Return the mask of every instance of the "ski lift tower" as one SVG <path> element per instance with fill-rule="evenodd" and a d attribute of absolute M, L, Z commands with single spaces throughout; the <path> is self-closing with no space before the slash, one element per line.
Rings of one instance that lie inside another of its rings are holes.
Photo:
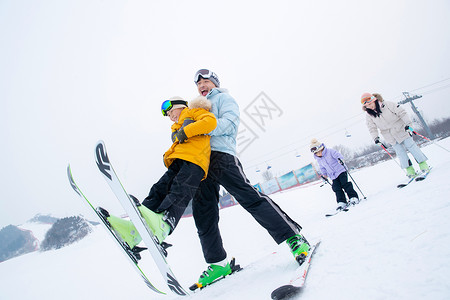
<path fill-rule="evenodd" d="M 405 104 L 409 102 L 411 105 L 411 107 L 414 112 L 418 117 L 421 123 L 430 139 L 434 139 L 435 138 L 430 129 L 423 118 L 420 113 L 417 109 L 413 102 L 413 101 L 422 97 L 423 96 L 419 95 L 410 96 L 409 92 L 403 92 L 403 94 L 405 97 L 405 99 L 401 101 L 398 102 L 398 104 Z"/>

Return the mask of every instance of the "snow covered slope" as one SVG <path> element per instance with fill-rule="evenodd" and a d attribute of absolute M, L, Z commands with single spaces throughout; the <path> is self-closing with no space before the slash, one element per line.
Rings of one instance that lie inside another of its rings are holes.
<path fill-rule="evenodd" d="M 54 224 L 51 224 L 36 222 L 29 221 L 23 224 L 17 226 L 22 229 L 31 231 L 35 238 L 38 240 L 39 244 L 45 239 L 45 236 L 47 232 L 52 226 Z"/>
<path fill-rule="evenodd" d="M 298 299 L 443 299 L 450 299 L 450 154 L 433 144 L 423 148 L 434 170 L 424 182 L 415 182 L 402 190 L 395 187 L 405 177 L 395 162 L 390 161 L 352 173 L 354 178 L 368 199 L 349 211 L 330 218 L 325 217 L 326 213 L 334 210 L 336 204 L 330 186 L 314 185 L 277 194 L 272 197 L 289 215 L 303 226 L 303 232 L 310 241 L 322 240 L 322 244 L 314 257 L 305 289 Z M 80 242 L 59 250 L 32 253 L 0 263 L 0 299 L 181 299 L 168 292 L 167 296 L 157 295 L 149 290 L 129 266 L 127 261 L 104 230 L 98 225 L 92 234 Z M 222 209 L 220 224 L 224 242 L 229 255 L 234 257 L 245 269 L 185 299 L 269 299 L 272 290 L 288 281 L 295 264 L 286 244 L 276 245 L 271 238 L 241 206 Z M 169 253 L 169 260 L 176 275 L 185 286 L 192 284 L 206 267 L 204 263 L 192 218 L 182 219 L 175 232 L 167 241 L 174 244 Z M 166 290 L 152 264 L 148 261 L 142 265 L 151 272 L 149 276 L 160 288 Z M 450 139 L 439 142 L 443 147 L 450 148 Z"/>

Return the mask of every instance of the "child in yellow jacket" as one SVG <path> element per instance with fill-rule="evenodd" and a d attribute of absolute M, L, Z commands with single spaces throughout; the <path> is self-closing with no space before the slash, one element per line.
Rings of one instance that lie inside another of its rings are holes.
<path fill-rule="evenodd" d="M 189 108 L 187 102 L 180 97 L 173 97 L 163 102 L 161 109 L 164 116 L 168 116 L 174 123 L 172 127 L 172 145 L 164 155 L 164 164 L 168 169 L 158 181 L 152 187 L 148 195 L 140 205 L 138 200 L 132 196 L 150 228 L 160 243 L 175 229 L 189 202 L 193 198 L 200 183 L 206 176 L 208 171 L 211 151 L 209 132 L 215 129 L 217 122 L 215 116 L 210 111 L 212 103 L 203 96 L 199 96 L 189 103 Z M 142 240 L 132 223 L 107 214 L 107 218 L 115 230 L 130 247 L 134 251 L 135 246 Z"/>

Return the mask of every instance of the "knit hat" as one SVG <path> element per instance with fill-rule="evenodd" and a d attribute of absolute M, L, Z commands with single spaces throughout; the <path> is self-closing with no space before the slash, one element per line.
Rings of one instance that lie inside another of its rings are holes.
<path fill-rule="evenodd" d="M 324 149 L 324 145 L 321 143 L 315 138 L 314 137 L 311 141 L 310 149 L 312 153 L 316 153 L 319 152 L 319 151 Z"/>
<path fill-rule="evenodd" d="M 216 87 L 220 87 L 220 82 L 218 77 L 217 74 L 207 69 L 201 69 L 197 71 L 194 78 L 194 83 L 197 84 L 200 79 L 200 77 L 206 79 L 210 80 Z"/>
<path fill-rule="evenodd" d="M 183 97 L 178 96 L 174 96 L 168 99 L 171 101 L 172 101 L 173 104 L 171 109 L 169 110 L 179 108 L 184 108 L 188 106 L 187 101 L 182 98 Z M 181 103 L 181 101 L 184 101 L 184 103 Z"/>

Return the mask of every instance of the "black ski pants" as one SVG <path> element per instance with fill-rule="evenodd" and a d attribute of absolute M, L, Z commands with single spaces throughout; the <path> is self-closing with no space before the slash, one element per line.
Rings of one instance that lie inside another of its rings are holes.
<path fill-rule="evenodd" d="M 169 167 L 162 177 L 152 187 L 147 197 L 143 200 L 142 204 L 151 210 L 158 213 L 165 212 L 166 221 L 170 224 L 173 231 L 183 214 L 189 202 L 193 198 L 204 175 L 203 169 L 199 166 L 193 163 L 180 159 L 176 159 Z"/>
<path fill-rule="evenodd" d="M 344 190 L 350 200 L 350 198 L 358 198 L 358 194 L 357 193 L 354 189 L 352 184 L 348 179 L 348 175 L 346 171 L 343 171 L 337 178 L 332 181 L 332 190 L 335 192 L 336 196 L 336 200 L 338 203 L 341 202 L 346 203 L 347 201 L 344 192 Z"/>
<path fill-rule="evenodd" d="M 255 189 L 245 175 L 241 164 L 237 157 L 223 152 L 212 151 L 211 156 L 209 169 L 207 178 L 201 182 L 193 201 L 193 214 L 205 259 L 207 263 L 213 263 L 221 261 L 225 259 L 227 255 L 223 246 L 218 224 L 219 220 L 219 209 L 218 205 L 219 197 L 219 189 L 221 185 L 238 201 L 240 205 L 250 213 L 260 225 L 266 229 L 278 245 L 288 238 L 300 232 L 301 227 L 296 223 L 286 214 L 279 207 L 271 198 Z"/>

